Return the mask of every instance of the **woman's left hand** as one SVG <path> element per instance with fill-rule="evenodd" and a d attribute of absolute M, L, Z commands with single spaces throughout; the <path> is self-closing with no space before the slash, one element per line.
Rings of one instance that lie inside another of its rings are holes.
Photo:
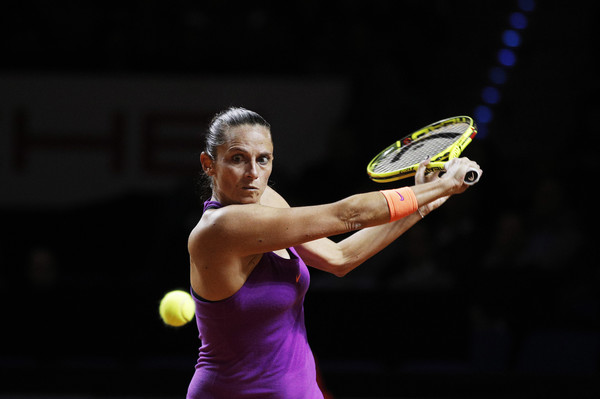
<path fill-rule="evenodd" d="M 426 174 L 426 167 L 430 162 L 429 158 L 420 163 L 415 176 L 415 184 L 421 184 L 430 182 L 441 178 L 439 175 L 441 171 L 439 170 L 432 172 Z M 434 210 L 438 208 L 445 203 L 450 196 L 445 196 L 438 199 L 420 207 L 418 211 L 421 216 L 424 217 L 428 214 Z"/>

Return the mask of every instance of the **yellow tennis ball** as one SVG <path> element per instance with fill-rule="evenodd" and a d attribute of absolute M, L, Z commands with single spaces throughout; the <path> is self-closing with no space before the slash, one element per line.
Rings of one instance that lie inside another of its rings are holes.
<path fill-rule="evenodd" d="M 182 326 L 191 321 L 195 313 L 195 304 L 190 294 L 182 290 L 173 290 L 164 295 L 160 303 L 159 310 L 160 315 L 165 324 L 176 327 Z"/>

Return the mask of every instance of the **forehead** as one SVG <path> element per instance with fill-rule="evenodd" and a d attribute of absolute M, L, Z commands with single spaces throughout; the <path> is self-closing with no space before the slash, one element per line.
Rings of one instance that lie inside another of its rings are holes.
<path fill-rule="evenodd" d="M 224 147 L 228 148 L 237 147 L 262 149 L 261 150 L 272 152 L 273 147 L 270 130 L 263 126 L 259 125 L 241 125 L 239 126 L 231 127 L 226 134 L 227 141 L 225 143 Z"/>

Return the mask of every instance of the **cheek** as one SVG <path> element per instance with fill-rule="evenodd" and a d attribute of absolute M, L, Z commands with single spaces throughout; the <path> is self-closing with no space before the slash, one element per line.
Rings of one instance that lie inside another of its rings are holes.
<path fill-rule="evenodd" d="M 231 167 L 222 167 L 217 170 L 216 169 L 214 174 L 213 179 L 218 182 L 219 185 L 224 187 L 233 185 L 238 179 L 238 173 L 235 168 Z"/>
<path fill-rule="evenodd" d="M 272 166 L 270 166 L 264 169 L 264 173 L 262 174 L 262 178 L 266 180 L 268 180 L 272 172 Z"/>

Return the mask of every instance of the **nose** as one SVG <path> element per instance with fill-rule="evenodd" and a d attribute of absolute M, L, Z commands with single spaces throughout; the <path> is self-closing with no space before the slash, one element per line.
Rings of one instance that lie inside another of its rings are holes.
<path fill-rule="evenodd" d="M 246 177 L 254 179 L 258 178 L 258 164 L 253 160 L 247 164 Z"/>

